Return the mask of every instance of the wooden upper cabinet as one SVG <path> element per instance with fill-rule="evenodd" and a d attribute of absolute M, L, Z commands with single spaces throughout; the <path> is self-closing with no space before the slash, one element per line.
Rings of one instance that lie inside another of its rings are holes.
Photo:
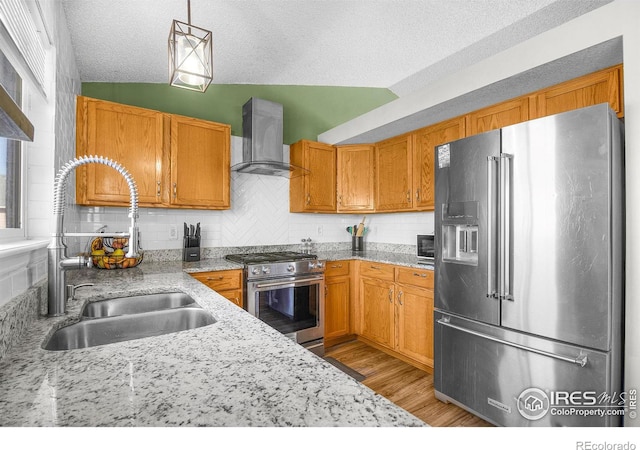
<path fill-rule="evenodd" d="M 597 104 L 607 102 L 619 117 L 624 117 L 622 83 L 622 64 L 565 82 L 539 92 L 535 97 L 537 102 L 537 109 L 536 116 L 541 117 Z"/>
<path fill-rule="evenodd" d="M 414 143 L 414 159 L 413 163 L 414 171 L 413 177 L 414 189 L 414 210 L 433 210 L 435 203 L 435 157 L 434 150 L 436 146 L 465 137 L 465 117 L 463 116 L 423 128 L 413 133 Z"/>
<path fill-rule="evenodd" d="M 163 129 L 163 113 L 151 110 L 88 98 L 79 96 L 77 102 L 76 155 L 97 155 L 106 157 L 119 163 L 131 174 L 137 185 L 139 196 L 139 204 L 143 206 L 154 206 L 162 202 L 160 189 L 162 180 L 162 159 L 164 142 Z M 76 203 L 84 205 L 128 205 L 130 201 L 130 191 L 124 178 L 113 168 L 100 164 L 88 164 L 77 168 Z"/>
<path fill-rule="evenodd" d="M 105 156 L 118 162 L 132 174 L 138 189 L 140 206 L 200 209 L 228 209 L 230 205 L 230 125 L 222 124 L 79 96 L 77 101 L 76 152 L 78 156 L 88 154 Z M 129 190 L 124 178 L 113 169 L 99 164 L 88 164 L 78 168 L 76 196 L 78 205 L 124 206 L 129 204 Z"/>
<path fill-rule="evenodd" d="M 230 205 L 230 125 L 222 124 L 186 117 L 171 115 L 171 164 L 170 205 L 175 206 L 180 206 L 213 209 L 228 209 Z"/>
<path fill-rule="evenodd" d="M 306 170 L 302 175 L 295 170 L 290 181 L 290 212 L 336 212 L 336 149 L 332 145 L 306 140 L 302 140 L 290 145 L 290 163 Z"/>
<path fill-rule="evenodd" d="M 375 147 L 376 199 L 376 211 L 396 211 L 411 210 L 413 206 L 412 196 L 413 182 L 413 158 L 412 143 L 413 139 L 411 134 L 406 134 L 377 143 Z"/>
<path fill-rule="evenodd" d="M 336 147 L 337 153 L 337 212 L 354 212 L 373 211 L 375 187 L 374 182 L 374 164 L 375 154 L 373 145 L 348 145 Z"/>
<path fill-rule="evenodd" d="M 472 112 L 466 116 L 466 135 L 469 136 L 504 127 L 529 120 L 529 97 L 523 97 L 504 102 Z"/>

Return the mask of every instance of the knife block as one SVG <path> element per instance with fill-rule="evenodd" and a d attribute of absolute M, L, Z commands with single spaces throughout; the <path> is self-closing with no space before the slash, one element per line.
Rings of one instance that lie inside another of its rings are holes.
<path fill-rule="evenodd" d="M 187 262 L 200 261 L 201 249 L 200 247 L 186 247 L 188 248 L 183 248 L 183 261 Z"/>

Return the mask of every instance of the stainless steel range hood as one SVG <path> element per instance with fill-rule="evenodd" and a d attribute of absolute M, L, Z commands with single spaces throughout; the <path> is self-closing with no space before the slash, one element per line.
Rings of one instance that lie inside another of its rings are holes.
<path fill-rule="evenodd" d="M 302 173 L 300 168 L 295 167 L 284 161 L 283 142 L 283 108 L 281 104 L 253 97 L 243 105 L 243 162 L 233 166 L 232 170 L 243 173 L 280 176 L 290 178 L 293 172 Z"/>

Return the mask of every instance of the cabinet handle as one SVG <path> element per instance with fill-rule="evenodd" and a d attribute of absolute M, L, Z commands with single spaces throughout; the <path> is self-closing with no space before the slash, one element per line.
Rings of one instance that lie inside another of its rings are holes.
<path fill-rule="evenodd" d="M 374 270 L 381 270 L 381 268 L 377 266 L 371 265 L 370 268 Z"/>
<path fill-rule="evenodd" d="M 417 189 L 416 192 L 416 201 L 419 202 L 420 200 L 420 189 Z"/>
<path fill-rule="evenodd" d="M 223 280 L 225 278 L 222 276 L 218 276 L 220 277 L 207 277 L 206 280 L 209 281 Z"/>
<path fill-rule="evenodd" d="M 407 192 L 407 202 L 410 203 L 411 203 L 411 193 L 409 189 Z"/>
<path fill-rule="evenodd" d="M 157 181 L 157 196 L 160 197 L 161 195 L 161 182 L 159 181 Z"/>
<path fill-rule="evenodd" d="M 389 299 L 390 303 L 393 303 L 393 289 L 389 289 Z"/>
<path fill-rule="evenodd" d="M 413 275 L 417 277 L 421 277 L 425 278 L 426 276 L 426 274 L 413 273 Z"/>
<path fill-rule="evenodd" d="M 307 196 L 306 205 L 310 205 L 310 194 L 307 194 Z"/>
<path fill-rule="evenodd" d="M 339 195 L 338 200 L 338 204 L 341 205 L 342 205 L 342 195 Z"/>
<path fill-rule="evenodd" d="M 177 183 L 173 183 L 173 193 L 174 199 L 177 198 Z"/>
<path fill-rule="evenodd" d="M 403 292 L 401 291 L 399 291 L 398 296 L 398 301 L 401 307 L 403 304 L 403 303 L 401 299 L 402 297 Z"/>
<path fill-rule="evenodd" d="M 331 268 L 341 268 L 343 267 L 342 264 L 337 264 L 339 265 L 332 265 Z"/>

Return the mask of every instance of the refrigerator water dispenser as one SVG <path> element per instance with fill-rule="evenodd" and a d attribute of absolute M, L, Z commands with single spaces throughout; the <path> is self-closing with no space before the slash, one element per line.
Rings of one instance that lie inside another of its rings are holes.
<path fill-rule="evenodd" d="M 474 265 L 478 265 L 478 237 L 477 202 L 456 202 L 443 205 L 442 217 L 442 260 L 445 262 L 450 262 L 462 264 Z"/>

